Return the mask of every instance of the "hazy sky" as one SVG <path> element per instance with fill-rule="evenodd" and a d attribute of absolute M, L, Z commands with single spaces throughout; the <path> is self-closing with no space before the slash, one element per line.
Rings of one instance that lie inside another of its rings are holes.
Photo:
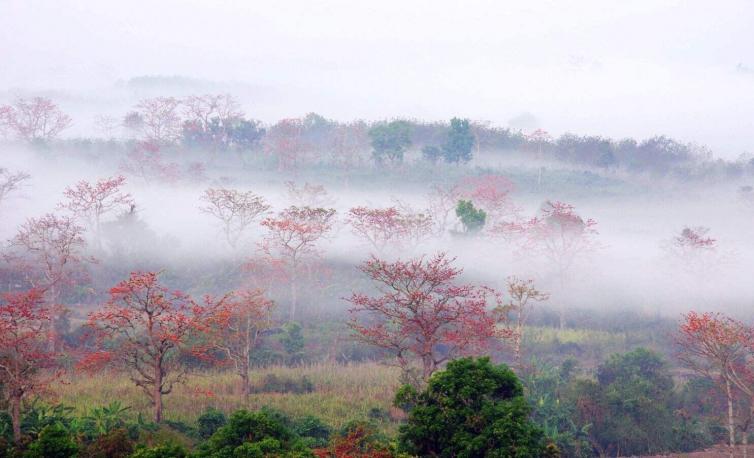
<path fill-rule="evenodd" d="M 644 137 L 661 133 L 709 145 L 720 156 L 731 157 L 754 150 L 754 4 L 751 0 L 711 1 L 438 1 L 196 1 L 130 0 L 126 1 L 0 0 L 0 91 L 55 89 L 78 92 L 111 87 L 116 81 L 142 75 L 179 75 L 223 82 L 246 83 L 270 94 L 244 103 L 250 115 L 269 121 L 313 111 L 338 119 L 406 116 L 441 120 L 457 115 L 505 124 L 525 111 L 534 115 L 540 126 L 556 134 L 566 131 L 588 134 Z"/>

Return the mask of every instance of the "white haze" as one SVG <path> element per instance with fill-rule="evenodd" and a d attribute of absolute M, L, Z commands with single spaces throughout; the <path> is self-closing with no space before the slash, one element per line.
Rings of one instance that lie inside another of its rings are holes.
<path fill-rule="evenodd" d="M 720 2 L 668 0 L 614 1 L 402 1 L 356 2 L 347 0 L 250 2 L 168 0 L 116 2 L 89 1 L 1 0 L 0 5 L 0 101 L 40 91 L 53 95 L 77 119 L 70 135 L 89 133 L 95 114 L 120 115 L 143 94 L 124 90 L 121 83 L 142 75 L 179 76 L 196 79 L 200 86 L 237 93 L 250 116 L 269 122 L 314 111 L 335 119 L 410 117 L 433 120 L 460 116 L 527 128 L 543 127 L 555 135 L 565 132 L 639 138 L 662 134 L 709 146 L 719 157 L 732 158 L 754 150 L 754 31 L 751 27 L 754 3 L 744 0 Z M 180 88 L 167 88 L 165 93 L 180 92 Z"/>
<path fill-rule="evenodd" d="M 586 189 L 576 191 L 556 188 L 546 191 L 519 190 L 513 197 L 525 214 L 532 215 L 544 199 L 564 199 L 574 204 L 580 215 L 598 220 L 599 240 L 603 247 L 578 266 L 565 291 L 561 290 L 546 266 L 521 262 L 504 242 L 484 237 L 468 239 L 446 236 L 425 242 L 413 252 L 403 250 L 402 257 L 445 251 L 456 257 L 469 280 L 501 288 L 508 275 L 533 276 L 542 288 L 553 292 L 551 305 L 563 301 L 571 308 L 628 309 L 674 317 L 689 309 L 722 310 L 749 317 L 754 295 L 750 274 L 754 269 L 754 245 L 751 238 L 751 225 L 754 209 L 745 206 L 736 197 L 736 184 L 698 186 L 687 184 L 638 183 L 636 194 L 624 191 L 617 195 L 601 195 Z M 251 228 L 238 251 L 231 251 L 221 238 L 213 219 L 198 210 L 201 191 L 221 180 L 233 187 L 252 190 L 268 199 L 277 211 L 290 204 L 283 182 L 292 178 L 324 185 L 335 201 L 339 222 L 331 237 L 320 245 L 327 261 L 344 261 L 354 266 L 367 258 L 369 250 L 345 226 L 343 216 L 352 205 L 388 206 L 398 199 L 417 208 L 425 207 L 429 187 L 418 183 L 375 190 L 368 182 L 323 181 L 309 175 L 299 177 L 238 167 L 231 161 L 208 168 L 206 180 L 189 184 L 142 183 L 135 177 L 129 178 L 127 189 L 136 198 L 139 215 L 158 236 L 159 242 L 149 247 L 150 267 L 161 270 L 168 259 L 199 263 L 209 260 L 236 264 L 256 255 L 263 231 L 259 226 Z M 2 204 L 0 237 L 7 241 L 24 220 L 54 210 L 64 188 L 81 179 L 93 180 L 118 173 L 119 158 L 84 159 L 74 154 L 12 150 L 6 152 L 5 165 L 12 169 L 30 171 L 33 177 L 22 191 Z M 722 251 L 730 254 L 730 260 L 701 280 L 684 274 L 679 265 L 670 263 L 661 245 L 686 226 L 708 226 Z M 344 308 L 344 302 L 332 298 L 324 307 Z M 518 164 L 520 171 L 528 168 L 528 164 Z M 275 298 L 286 304 L 287 296 Z M 126 269 L 138 268 L 129 264 Z"/>

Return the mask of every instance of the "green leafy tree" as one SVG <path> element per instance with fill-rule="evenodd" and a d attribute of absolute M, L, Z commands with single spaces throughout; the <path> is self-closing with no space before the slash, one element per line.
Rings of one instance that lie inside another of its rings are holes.
<path fill-rule="evenodd" d="M 282 344 L 286 353 L 287 364 L 292 365 L 300 363 L 304 358 L 304 352 L 305 342 L 301 327 L 298 323 L 292 322 L 284 325 L 284 334 L 280 337 L 280 341 Z"/>
<path fill-rule="evenodd" d="M 368 134 L 370 138 L 373 151 L 373 156 L 377 163 L 384 163 L 386 160 L 392 162 L 401 162 L 407 148 L 411 146 L 411 126 L 407 121 L 396 120 L 388 123 L 380 123 L 371 128 Z"/>
<path fill-rule="evenodd" d="M 411 405 L 407 422 L 400 430 L 400 442 L 403 449 L 411 455 L 445 457 L 539 457 L 545 455 L 545 447 L 541 431 L 529 418 L 531 410 L 523 394 L 523 387 L 513 372 L 506 365 L 494 366 L 487 357 L 477 359 L 465 358 L 450 361 L 446 370 L 433 374 L 424 392 L 418 393 L 409 387 L 404 387 L 396 398 L 396 405 Z"/>
<path fill-rule="evenodd" d="M 487 215 L 484 210 L 475 208 L 472 202 L 468 200 L 460 200 L 457 205 L 455 211 L 456 215 L 460 220 L 466 233 L 475 233 L 480 231 L 485 226 Z"/>
<path fill-rule="evenodd" d="M 471 131 L 469 120 L 465 119 L 453 118 L 450 122 L 450 128 L 446 141 L 442 147 L 443 156 L 446 162 L 455 163 L 467 162 L 471 160 L 472 156 L 472 149 L 475 142 L 475 139 Z"/>
<path fill-rule="evenodd" d="M 670 451 L 673 447 L 673 426 L 676 422 L 673 415 L 674 383 L 666 363 L 658 354 L 646 349 L 639 348 L 629 353 L 614 355 L 598 367 L 596 380 L 581 380 L 575 383 L 574 392 L 576 397 L 573 401 L 578 407 L 578 416 L 582 424 L 591 424 L 589 435 L 597 453 L 615 455 L 652 455 Z"/>

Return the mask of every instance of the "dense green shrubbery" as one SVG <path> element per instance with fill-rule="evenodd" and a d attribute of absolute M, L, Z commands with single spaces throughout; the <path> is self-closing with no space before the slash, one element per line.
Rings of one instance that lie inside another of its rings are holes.
<path fill-rule="evenodd" d="M 408 453 L 423 456 L 461 457 L 540 457 L 544 452 L 545 446 L 541 430 L 529 420 L 530 408 L 523 394 L 523 389 L 515 374 L 505 366 L 493 366 L 488 358 L 464 358 L 450 362 L 445 370 L 434 374 L 424 392 L 418 393 L 410 388 L 404 388 L 396 398 L 396 403 L 404 406 L 410 405 L 408 422 L 400 429 L 400 443 Z"/>

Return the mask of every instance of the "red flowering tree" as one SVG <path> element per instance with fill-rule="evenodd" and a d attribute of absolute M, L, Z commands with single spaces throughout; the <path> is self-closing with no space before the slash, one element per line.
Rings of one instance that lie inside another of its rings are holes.
<path fill-rule="evenodd" d="M 134 147 L 126 156 L 125 160 L 121 163 L 120 168 L 125 174 L 142 178 L 146 183 L 150 183 L 156 180 L 165 183 L 173 183 L 177 181 L 181 178 L 181 173 L 179 164 L 165 161 L 160 152 L 160 147 L 158 143 L 149 141 L 139 141 Z"/>
<path fill-rule="evenodd" d="M 469 177 L 462 179 L 454 189 L 456 204 L 459 199 L 469 200 L 477 207 L 481 208 L 487 213 L 490 223 L 495 223 L 511 217 L 517 217 L 520 210 L 513 202 L 511 198 L 511 194 L 515 187 L 509 179 L 500 175 L 483 175 Z"/>
<path fill-rule="evenodd" d="M 173 97 L 157 97 L 141 100 L 136 106 L 136 111 L 130 114 L 127 118 L 133 126 L 137 126 L 145 140 L 160 145 L 167 145 L 175 143 L 180 137 L 182 126 L 182 122 L 180 110 L 181 101 Z"/>
<path fill-rule="evenodd" d="M 191 351 L 188 340 L 191 333 L 207 331 L 207 318 L 224 300 L 212 304 L 209 299 L 205 305 L 199 305 L 188 296 L 180 292 L 171 292 L 159 282 L 158 272 L 133 272 L 130 277 L 114 286 L 109 292 L 110 298 L 103 308 L 89 315 L 88 326 L 95 332 L 101 350 L 90 357 L 99 362 L 106 362 L 129 373 L 132 382 L 143 390 L 153 406 L 153 417 L 155 422 L 161 422 L 163 411 L 163 396 L 171 393 L 174 385 L 184 380 L 185 370 L 180 361 L 179 354 L 183 351 Z"/>
<path fill-rule="evenodd" d="M 427 237 L 432 232 L 432 220 L 428 215 L 414 212 L 403 212 L 396 207 L 380 208 L 370 208 L 361 206 L 350 209 L 347 216 L 347 221 L 351 226 L 353 233 L 368 243 L 379 254 L 383 253 L 388 246 L 398 247 L 404 245 L 416 245 Z"/>
<path fill-rule="evenodd" d="M 86 220 L 94 230 L 97 244 L 100 245 L 101 220 L 104 215 L 120 208 L 124 210 L 135 204 L 131 194 L 123 192 L 121 188 L 126 183 L 126 178 L 122 176 L 116 176 L 101 179 L 94 183 L 82 180 L 74 186 L 66 188 L 63 194 L 67 200 L 59 204 L 60 208 L 70 210 L 76 217 Z"/>
<path fill-rule="evenodd" d="M 56 346 L 58 342 L 57 337 L 58 325 L 63 323 L 61 319 L 67 311 L 62 305 L 61 295 L 65 289 L 85 278 L 83 266 L 84 262 L 94 262 L 93 259 L 84 255 L 85 242 L 83 237 L 84 229 L 71 218 L 52 214 L 48 214 L 40 218 L 31 218 L 22 224 L 14 238 L 10 239 L 10 250 L 4 255 L 5 259 L 11 266 L 11 271 L 18 273 L 29 286 L 44 292 L 46 301 L 50 306 L 52 330 L 50 334 L 52 347 Z"/>
<path fill-rule="evenodd" d="M 471 354 L 485 347 L 490 337 L 498 335 L 495 317 L 487 309 L 488 298 L 495 293 L 488 288 L 456 283 L 463 270 L 452 266 L 453 259 L 442 253 L 428 259 L 423 257 L 405 261 L 385 262 L 373 256 L 359 268 L 375 283 L 380 295 L 374 296 L 356 292 L 347 300 L 352 304 L 350 326 L 359 340 L 382 349 L 394 357 L 397 365 L 401 368 L 403 381 L 417 385 L 423 384 L 446 361 L 460 355 Z"/>
<path fill-rule="evenodd" d="M 291 119 L 283 119 L 271 127 L 264 138 L 264 148 L 267 153 L 277 158 L 278 166 L 279 170 L 295 170 L 300 164 L 303 159 L 306 152 L 306 145 L 303 137 L 304 129 L 304 124 L 302 119 L 295 118 Z"/>
<path fill-rule="evenodd" d="M 699 226 L 695 227 L 686 227 L 664 244 L 664 248 L 674 266 L 690 276 L 696 287 L 706 284 L 715 272 L 719 268 L 730 258 L 730 254 L 721 250 L 718 240 L 709 236 L 710 228 Z"/>
<path fill-rule="evenodd" d="M 261 289 L 238 291 L 231 293 L 221 306 L 215 309 L 208 319 L 210 345 L 215 349 L 221 352 L 234 367 L 242 382 L 242 393 L 245 397 L 250 394 L 249 374 L 250 370 L 250 360 L 252 353 L 258 346 L 264 332 L 273 326 L 272 312 L 275 304 L 265 297 Z"/>
<path fill-rule="evenodd" d="M 736 372 L 736 367 L 744 360 L 747 350 L 746 346 L 750 336 L 750 332 L 742 323 L 717 313 L 698 313 L 692 311 L 685 315 L 676 336 L 676 341 L 678 348 L 678 357 L 682 364 L 694 372 L 717 382 L 723 388 L 727 401 L 727 423 L 731 453 L 735 445 L 734 406 L 734 390 L 736 383 L 741 381 L 742 377 L 737 374 L 744 372 L 741 368 Z"/>
<path fill-rule="evenodd" d="M 35 97 L 29 100 L 20 98 L 11 106 L 0 107 L 2 111 L 5 122 L 13 133 L 21 139 L 29 142 L 40 141 L 49 141 L 55 139 L 61 132 L 69 127 L 72 123 L 71 117 L 64 113 L 51 99 L 43 97 Z"/>
<path fill-rule="evenodd" d="M 239 240 L 245 230 L 261 215 L 267 212 L 270 208 L 263 197 L 257 195 L 250 191 L 243 192 L 234 189 L 218 188 L 208 188 L 200 199 L 206 204 L 200 208 L 201 211 L 215 217 L 221 223 L 223 233 L 227 242 L 232 248 L 236 247 Z"/>
<path fill-rule="evenodd" d="M 383 208 L 370 208 L 362 206 L 351 208 L 348 213 L 346 219 L 354 234 L 366 242 L 379 254 L 383 253 L 385 249 L 388 245 L 397 244 L 403 236 L 403 228 L 401 215 L 397 208 L 393 207 Z"/>
<path fill-rule="evenodd" d="M 459 189 L 457 184 L 452 186 L 432 185 L 429 196 L 429 215 L 431 216 L 436 232 L 438 236 L 444 235 L 454 217 L 454 213 L 459 199 Z"/>
<path fill-rule="evenodd" d="M 11 420 L 14 440 L 18 444 L 21 439 L 21 404 L 24 398 L 32 394 L 39 394 L 56 375 L 52 370 L 55 365 L 55 354 L 51 352 L 47 343 L 46 332 L 49 328 L 50 313 L 44 304 L 41 290 L 32 289 L 27 291 L 16 293 L 5 293 L 0 300 L 0 380 L 8 407 Z"/>
<path fill-rule="evenodd" d="M 561 291 L 563 291 L 573 267 L 576 262 L 597 250 L 600 246 L 597 240 L 596 220 L 590 219 L 584 219 L 576 213 L 573 205 L 558 201 L 547 201 L 542 207 L 539 215 L 524 222 L 511 222 L 498 224 L 493 228 L 494 232 L 518 243 L 518 251 L 523 256 L 540 258 L 545 261 L 559 281 Z M 560 301 L 560 327 L 565 328 L 565 314 L 564 303 Z"/>
<path fill-rule="evenodd" d="M 333 209 L 302 207 L 293 206 L 281 211 L 277 216 L 264 219 L 261 224 L 269 231 L 262 244 L 263 251 L 271 258 L 285 261 L 288 271 L 291 290 L 291 304 L 289 316 L 290 321 L 294 322 L 298 300 L 298 280 L 304 263 L 315 259 L 320 255 L 316 244 L 330 232 L 333 226 L 336 211 Z"/>

